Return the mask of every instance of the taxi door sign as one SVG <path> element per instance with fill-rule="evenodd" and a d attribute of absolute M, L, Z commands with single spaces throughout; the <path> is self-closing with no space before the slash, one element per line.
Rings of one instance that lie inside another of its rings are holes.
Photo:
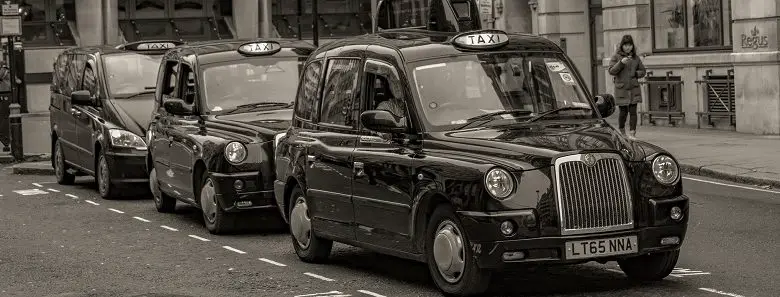
<path fill-rule="evenodd" d="M 453 44 L 463 48 L 479 50 L 480 49 L 490 49 L 502 46 L 508 43 L 509 38 L 506 33 L 496 30 L 484 30 L 486 31 L 469 32 L 458 35 L 454 38 Z"/>
<path fill-rule="evenodd" d="M 251 42 L 243 44 L 238 48 L 239 52 L 245 55 L 271 55 L 276 53 L 281 50 L 281 46 L 279 43 L 271 41 L 265 41 L 261 42 Z"/>

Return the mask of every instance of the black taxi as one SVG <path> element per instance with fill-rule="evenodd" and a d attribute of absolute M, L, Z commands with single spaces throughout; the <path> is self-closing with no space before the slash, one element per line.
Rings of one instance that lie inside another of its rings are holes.
<path fill-rule="evenodd" d="M 151 124 L 146 136 L 149 146 L 147 165 L 150 176 L 150 185 L 157 210 L 161 212 L 173 212 L 177 200 L 201 208 L 206 228 L 216 234 L 233 231 L 239 224 L 237 213 L 244 210 L 271 209 L 274 215 L 276 205 L 273 195 L 273 153 L 275 136 L 289 127 L 293 103 L 298 86 L 300 68 L 315 47 L 307 42 L 290 40 L 221 40 L 212 42 L 190 43 L 169 51 L 163 58 L 160 66 Z"/>
<path fill-rule="evenodd" d="M 54 64 L 53 79 L 51 86 L 50 117 L 52 148 L 52 164 L 58 184 L 73 184 L 76 175 L 94 175 L 102 198 L 114 198 L 124 193 L 134 193 L 123 190 L 134 188 L 136 184 L 146 185 L 148 178 L 146 167 L 147 144 L 143 138 L 150 119 L 157 74 L 162 55 L 167 50 L 183 43 L 179 41 L 167 40 L 148 40 L 113 46 L 108 45 L 67 49 L 58 55 Z"/>
<path fill-rule="evenodd" d="M 446 33 L 400 28 L 326 44 L 311 55 L 304 70 L 291 127 L 280 140 L 276 152 L 276 199 L 289 225 L 294 249 L 302 261 L 320 261 L 328 258 L 334 240 L 386 254 L 426 262 L 438 289 L 457 296 L 485 292 L 493 273 L 530 264 L 576 264 L 591 261 L 617 261 L 627 277 L 643 280 L 661 280 L 673 270 L 687 229 L 688 199 L 683 193 L 680 170 L 673 155 L 657 146 L 625 137 L 604 120 L 615 111 L 613 95 L 592 96 L 569 58 L 556 44 L 542 37 L 491 30 Z"/>

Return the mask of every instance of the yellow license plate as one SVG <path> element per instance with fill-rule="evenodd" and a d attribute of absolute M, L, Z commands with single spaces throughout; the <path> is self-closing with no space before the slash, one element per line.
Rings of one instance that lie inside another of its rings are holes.
<path fill-rule="evenodd" d="M 567 242 L 565 247 L 566 253 L 566 259 L 580 259 L 601 257 L 619 255 L 630 254 L 638 252 L 638 245 L 637 236 L 626 236 L 622 237 L 574 241 Z"/>

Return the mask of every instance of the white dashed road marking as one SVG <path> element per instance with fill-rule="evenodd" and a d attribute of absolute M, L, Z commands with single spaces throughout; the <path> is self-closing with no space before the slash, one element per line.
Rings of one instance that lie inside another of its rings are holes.
<path fill-rule="evenodd" d="M 331 292 L 317 293 L 300 295 L 296 295 L 293 297 L 343 297 L 352 296 L 349 294 L 345 294 L 339 291 L 329 291 Z"/>
<path fill-rule="evenodd" d="M 228 250 L 241 254 L 246 254 L 246 252 L 239 250 L 229 246 L 223 246 L 224 249 Z"/>
<path fill-rule="evenodd" d="M 28 189 L 24 190 L 15 190 L 14 192 L 21 195 L 26 196 L 35 195 L 48 194 L 48 192 L 42 190 L 36 189 Z"/>
<path fill-rule="evenodd" d="M 54 189 L 50 188 L 46 189 L 51 192 L 54 192 L 57 193 L 61 191 Z"/>
<path fill-rule="evenodd" d="M 125 212 L 116 209 L 110 208 L 108 208 L 109 210 L 117 213 L 123 214 Z"/>
<path fill-rule="evenodd" d="M 66 194 L 66 196 L 74 199 L 78 199 L 78 196 L 71 194 Z M 86 201 L 90 202 L 89 200 Z M 94 204 L 97 205 L 99 204 Z"/>
<path fill-rule="evenodd" d="M 670 276 L 677 277 L 689 276 L 700 275 L 709 275 L 710 273 L 708 272 L 698 271 L 685 268 L 681 268 L 675 267 L 677 268 L 674 268 L 670 275 Z"/>
<path fill-rule="evenodd" d="M 305 275 L 322 280 L 330 282 L 336 281 L 335 280 L 322 276 L 315 274 L 307 272 L 306 271 Z"/>
<path fill-rule="evenodd" d="M 286 265 L 281 263 L 277 262 L 264 258 L 259 258 L 259 260 L 270 264 L 282 267 L 286 267 Z"/>
<path fill-rule="evenodd" d="M 744 297 L 744 296 L 732 293 L 725 292 L 714 289 L 708 288 L 699 288 L 699 290 L 701 290 L 709 292 L 726 296 L 735 297 Z"/>
<path fill-rule="evenodd" d="M 37 183 L 32 183 L 34 186 L 39 187 L 43 187 L 41 184 Z"/>
<path fill-rule="evenodd" d="M 134 216 L 136 217 L 132 217 L 135 219 L 143 222 L 147 222 L 147 223 L 151 221 L 148 220 L 140 217 Z"/>
<path fill-rule="evenodd" d="M 204 238 L 194 235 L 188 235 L 189 237 L 202 241 L 207 242 L 211 240 Z"/>
<path fill-rule="evenodd" d="M 170 231 L 179 231 L 179 230 L 168 226 L 162 225 L 159 227 L 166 229 Z"/>
<path fill-rule="evenodd" d="M 385 296 L 380 294 L 365 290 L 358 290 L 358 292 L 368 295 L 376 297 L 387 297 Z"/>
<path fill-rule="evenodd" d="M 98 203 L 94 202 L 90 200 L 86 200 L 84 201 L 93 205 L 101 205 Z"/>

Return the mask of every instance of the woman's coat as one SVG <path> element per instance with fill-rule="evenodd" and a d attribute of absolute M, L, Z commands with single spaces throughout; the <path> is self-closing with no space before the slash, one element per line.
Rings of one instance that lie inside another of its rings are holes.
<path fill-rule="evenodd" d="M 632 104 L 637 104 L 642 102 L 642 96 L 640 86 L 638 79 L 645 76 L 646 70 L 641 60 L 638 56 L 623 52 L 621 48 L 619 48 L 610 60 L 608 69 L 609 73 L 613 76 L 613 80 L 615 88 L 615 94 L 614 94 L 616 105 L 621 106 Z M 625 63 L 621 62 L 623 57 L 630 57 L 629 61 Z"/>

